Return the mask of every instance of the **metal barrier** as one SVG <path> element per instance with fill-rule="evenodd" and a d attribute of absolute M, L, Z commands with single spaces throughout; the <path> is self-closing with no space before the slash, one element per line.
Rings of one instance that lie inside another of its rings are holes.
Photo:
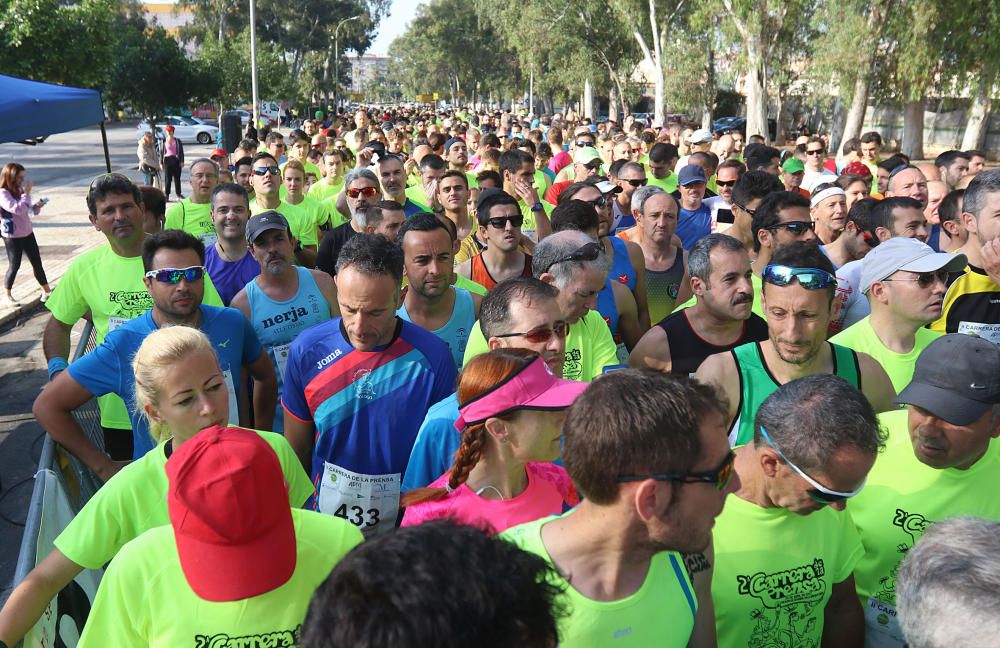
<path fill-rule="evenodd" d="M 14 577 L 14 588 L 20 583 L 36 565 L 39 536 L 43 528 L 43 509 L 47 481 L 41 473 L 47 473 L 56 479 L 63 491 L 69 495 L 71 505 L 74 514 L 79 511 L 100 487 L 101 481 L 96 475 L 74 457 L 60 447 L 46 433 L 42 448 Z M 100 423 L 100 413 L 96 399 L 91 398 L 86 404 L 74 411 L 74 417 L 91 440 L 103 450 L 103 433 Z M 96 346 L 96 331 L 91 322 L 87 322 L 71 361 L 77 360 Z"/>

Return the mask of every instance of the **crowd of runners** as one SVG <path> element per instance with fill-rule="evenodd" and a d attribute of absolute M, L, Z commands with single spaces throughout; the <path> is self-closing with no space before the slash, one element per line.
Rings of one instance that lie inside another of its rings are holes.
<path fill-rule="evenodd" d="M 115 172 L 94 178 L 85 197 L 91 221 L 108 243 L 75 258 L 44 304 L 51 314 L 42 340 L 50 379 L 33 410 L 48 434 L 104 482 L 0 611 L 0 646 L 16 644 L 42 616 L 50 601 L 83 570 L 105 570 L 79 646 L 769 646 L 974 647 L 996 645 L 1000 627 L 1000 445 L 1000 261 L 1000 174 L 979 151 L 946 151 L 929 164 L 886 152 L 879 133 L 869 132 L 831 152 L 825 137 L 807 137 L 778 149 L 757 138 L 634 121 L 594 123 L 567 113 L 537 119 L 505 112 L 424 112 L 394 107 L 312 120 L 292 132 L 263 129 L 231 150 L 191 161 L 187 198 L 172 171 L 176 200 Z M 98 347 L 69 365 L 70 329 L 85 316 L 97 329 Z M 72 412 L 98 397 L 104 438 L 89 437 Z"/>

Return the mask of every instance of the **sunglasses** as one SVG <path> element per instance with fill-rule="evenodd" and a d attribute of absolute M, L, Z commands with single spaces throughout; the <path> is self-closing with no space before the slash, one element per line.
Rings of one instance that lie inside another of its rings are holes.
<path fill-rule="evenodd" d="M 806 154 L 809 155 L 820 155 L 824 153 L 824 149 L 814 149 L 812 150 L 806 150 Z"/>
<path fill-rule="evenodd" d="M 733 472 L 733 463 L 735 459 L 735 455 L 731 450 L 721 464 L 717 467 L 708 471 L 680 473 L 656 473 L 636 475 L 623 475 L 617 477 L 617 483 L 643 481 L 649 479 L 660 481 L 674 481 L 682 483 L 708 483 L 713 485 L 717 490 L 721 491 L 725 489 L 729 482 Z"/>
<path fill-rule="evenodd" d="M 350 188 L 347 192 L 348 197 L 356 199 L 360 196 L 368 198 L 375 196 L 378 192 L 377 188 L 373 187 L 364 187 L 362 188 Z"/>
<path fill-rule="evenodd" d="M 602 208 L 606 205 L 608 200 L 607 195 L 602 195 L 594 200 L 586 201 L 580 201 L 591 205 L 596 208 Z"/>
<path fill-rule="evenodd" d="M 583 140 L 579 140 L 575 142 L 575 146 L 578 148 L 588 147 L 592 147 L 594 146 L 593 142 Z"/>
<path fill-rule="evenodd" d="M 762 280 L 781 287 L 790 285 L 793 280 L 798 280 L 800 286 L 808 290 L 819 290 L 838 285 L 836 277 L 825 270 L 813 268 L 796 268 L 780 265 L 771 264 L 765 267 Z"/>
<path fill-rule="evenodd" d="M 882 279 L 881 281 L 904 282 L 916 282 L 920 288 L 927 288 L 939 282 L 947 286 L 949 276 L 949 272 L 945 269 L 940 269 L 933 272 L 919 273 L 916 278 L 890 278 Z"/>
<path fill-rule="evenodd" d="M 628 179 L 622 180 L 627 183 L 633 187 L 636 188 L 647 185 L 647 178 L 641 179 Z"/>
<path fill-rule="evenodd" d="M 493 337 L 502 338 L 520 336 L 524 337 L 527 341 L 533 344 L 537 344 L 547 342 L 554 336 L 559 339 L 565 339 L 568 332 L 568 324 L 564 321 L 558 321 L 551 327 L 540 327 L 527 332 L 518 332 L 494 335 Z"/>
<path fill-rule="evenodd" d="M 769 230 L 773 230 L 781 228 L 787 229 L 788 231 L 797 236 L 800 236 L 804 234 L 808 231 L 814 230 L 814 223 L 811 221 L 788 221 L 790 222 L 779 223 L 767 228 Z"/>
<path fill-rule="evenodd" d="M 502 230 L 506 229 L 508 221 L 512 227 L 518 228 L 523 225 L 524 217 L 519 215 L 520 216 L 494 217 L 488 219 L 487 224 L 496 229 Z"/>
<path fill-rule="evenodd" d="M 277 166 L 271 166 L 267 167 L 261 167 L 253 169 L 253 174 L 259 176 L 264 176 L 268 174 L 274 175 L 276 176 L 280 174 L 280 168 Z"/>
<path fill-rule="evenodd" d="M 721 187 L 734 187 L 737 181 L 736 180 L 730 181 L 722 181 L 716 180 L 716 186 Z"/>
<path fill-rule="evenodd" d="M 861 235 L 866 244 L 871 248 L 877 247 L 880 243 L 880 241 L 874 232 L 866 230 L 861 230 Z"/>
<path fill-rule="evenodd" d="M 179 283 L 182 278 L 189 283 L 202 279 L 206 270 L 203 266 L 192 266 L 185 268 L 165 268 L 158 270 L 152 270 L 145 273 L 146 278 L 154 279 L 158 282 L 174 285 Z"/>
<path fill-rule="evenodd" d="M 600 168 L 602 164 L 601 160 L 597 159 L 583 165 L 590 170 L 596 170 Z"/>
<path fill-rule="evenodd" d="M 603 250 L 602 244 L 596 242 L 591 242 L 584 245 L 571 254 L 565 257 L 559 258 L 545 266 L 541 274 L 547 273 L 553 266 L 566 262 L 593 261 L 598 259 Z"/>
<path fill-rule="evenodd" d="M 752 217 L 756 216 L 757 210 L 755 209 L 751 209 L 741 204 L 734 201 L 732 204 L 736 207 Z"/>
<path fill-rule="evenodd" d="M 767 433 L 764 427 L 760 426 L 761 436 L 765 441 L 791 469 L 808 482 L 814 488 L 807 490 L 807 495 L 817 503 L 827 505 L 843 501 L 859 494 L 865 485 L 866 479 L 856 490 L 849 492 L 844 492 L 832 490 L 817 482 L 787 458 L 781 451 Z"/>

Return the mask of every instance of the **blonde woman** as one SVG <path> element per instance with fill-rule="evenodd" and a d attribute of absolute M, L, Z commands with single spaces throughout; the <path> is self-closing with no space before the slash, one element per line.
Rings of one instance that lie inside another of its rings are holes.
<path fill-rule="evenodd" d="M 226 424 L 228 417 L 228 392 L 212 346 L 203 332 L 184 326 L 174 326 L 154 331 L 144 341 L 134 357 L 136 406 L 149 420 L 151 433 L 158 441 L 157 447 L 123 469 L 103 486 L 54 541 L 55 548 L 25 579 L 13 592 L 0 613 L 0 641 L 13 646 L 34 626 L 52 599 L 84 569 L 101 569 L 128 542 L 149 529 L 170 523 L 167 507 L 168 480 L 165 466 L 170 455 L 202 429 Z M 280 435 L 268 432 L 257 432 L 276 453 L 288 486 L 290 505 L 299 508 L 313 493 L 313 487 L 288 442 Z"/>

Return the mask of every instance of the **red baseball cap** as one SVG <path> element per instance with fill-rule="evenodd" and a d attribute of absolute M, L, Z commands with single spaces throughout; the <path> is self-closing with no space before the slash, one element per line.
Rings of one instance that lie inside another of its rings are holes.
<path fill-rule="evenodd" d="M 166 468 L 169 483 L 168 511 L 184 576 L 196 595 L 207 601 L 222 602 L 246 599 L 277 589 L 291 578 L 296 564 L 296 540 L 284 474 L 274 450 L 255 432 L 241 428 L 214 426 L 201 431 L 181 446 L 167 461 Z"/>
<path fill-rule="evenodd" d="M 221 149 L 222 148 L 217 148 L 211 152 L 209 157 L 212 158 L 219 157 L 228 158 L 228 155 L 225 150 Z"/>
<path fill-rule="evenodd" d="M 842 171 L 846 174 L 856 175 L 864 179 L 872 178 L 872 174 L 869 168 L 863 163 L 859 161 L 853 161 L 846 166 Z"/>

